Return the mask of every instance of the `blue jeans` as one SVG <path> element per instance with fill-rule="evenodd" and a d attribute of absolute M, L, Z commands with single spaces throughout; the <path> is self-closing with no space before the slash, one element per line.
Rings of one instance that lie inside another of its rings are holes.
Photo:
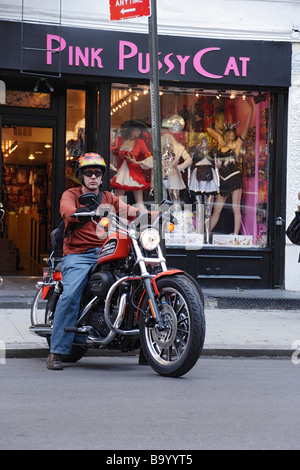
<path fill-rule="evenodd" d="M 92 265 L 97 262 L 100 247 L 95 249 L 91 249 L 81 254 L 69 254 L 64 257 L 62 263 L 63 285 L 63 292 L 57 303 L 54 318 L 51 340 L 50 351 L 56 354 L 69 354 L 71 350 L 75 334 L 63 331 L 65 327 L 75 327 L 78 317 L 81 297 L 83 290 L 87 283 L 88 279 L 88 273 Z"/>

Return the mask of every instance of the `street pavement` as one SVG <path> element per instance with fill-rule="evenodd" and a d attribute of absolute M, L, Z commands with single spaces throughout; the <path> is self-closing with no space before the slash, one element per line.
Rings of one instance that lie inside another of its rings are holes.
<path fill-rule="evenodd" d="M 206 337 L 203 351 L 203 355 L 244 356 L 290 356 L 295 350 L 300 349 L 300 298 L 293 308 L 286 308 L 289 299 L 285 300 L 286 292 L 279 300 L 284 302 L 276 306 L 270 301 L 271 308 L 238 308 L 227 306 L 227 308 L 219 308 L 218 304 L 213 296 L 204 291 L 205 297 Z M 29 331 L 30 321 L 30 305 L 36 291 L 33 286 L 33 280 L 27 280 L 30 285 L 24 288 L 25 279 L 22 284 L 23 290 L 20 286 L 20 280 L 8 280 L 5 287 L 5 278 L 0 293 L 0 361 L 2 356 L 9 357 L 43 357 L 47 355 L 48 349 L 46 340 Z M 297 294 L 291 293 L 293 300 L 297 299 Z M 109 352 L 104 350 L 101 354 L 109 355 Z M 253 290 L 252 294 L 253 302 L 255 295 Z"/>

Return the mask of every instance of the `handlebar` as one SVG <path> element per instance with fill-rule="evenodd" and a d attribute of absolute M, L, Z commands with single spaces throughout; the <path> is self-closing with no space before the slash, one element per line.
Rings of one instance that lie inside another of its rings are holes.
<path fill-rule="evenodd" d="M 72 218 L 77 218 L 82 219 L 86 218 L 93 221 L 97 225 L 99 220 L 105 217 L 117 224 L 119 228 L 126 231 L 130 228 L 139 231 L 143 228 L 149 227 L 149 225 L 155 228 L 159 227 L 160 223 L 162 224 L 162 228 L 166 228 L 166 223 L 171 222 L 175 225 L 177 222 L 171 211 L 173 204 L 171 201 L 165 199 L 160 203 L 160 208 L 166 209 L 159 212 L 159 214 L 153 222 L 150 222 L 149 217 L 151 214 L 147 209 L 141 209 L 134 220 L 130 222 L 126 219 L 124 220 L 112 211 L 111 208 L 104 205 L 100 206 L 96 209 L 76 212 L 71 215 Z M 85 209 L 84 207 L 79 209 Z M 98 219 L 97 221 L 93 219 Z"/>
<path fill-rule="evenodd" d="M 105 217 L 111 220 L 116 222 L 122 230 L 123 229 L 128 230 L 128 220 L 124 221 L 116 214 L 112 212 L 108 213 L 106 210 L 102 215 L 96 210 L 84 212 L 76 213 L 72 213 L 71 218 L 86 217 L 92 220 L 95 224 L 99 223 L 93 220 L 96 218 L 101 219 Z M 168 212 L 164 213 L 161 212 L 156 218 L 150 225 L 156 228 L 161 221 L 164 225 L 165 222 L 170 221 L 176 225 L 177 222 L 175 218 L 172 213 Z M 137 228 L 138 224 L 146 225 L 148 224 L 142 224 L 142 220 L 138 214 L 137 219 L 137 223 L 135 223 L 135 220 L 131 222 L 131 227 Z M 147 214 L 141 214 L 141 218 L 142 217 Z"/>
<path fill-rule="evenodd" d="M 100 217 L 99 213 L 97 216 L 97 211 L 87 211 L 89 212 L 86 212 L 74 213 L 69 216 L 73 218 L 84 217 L 91 217 L 89 218 L 96 217 Z"/>
<path fill-rule="evenodd" d="M 128 229 L 127 223 L 123 222 L 120 217 L 112 212 L 105 211 L 102 213 L 100 213 L 96 210 L 92 210 L 92 211 L 76 213 L 72 213 L 70 217 L 75 218 L 82 217 L 86 217 L 93 221 L 97 224 L 98 223 L 94 221 L 94 218 L 101 219 L 106 217 L 107 218 L 111 220 L 113 220 L 113 219 L 119 224 L 121 228 Z"/>

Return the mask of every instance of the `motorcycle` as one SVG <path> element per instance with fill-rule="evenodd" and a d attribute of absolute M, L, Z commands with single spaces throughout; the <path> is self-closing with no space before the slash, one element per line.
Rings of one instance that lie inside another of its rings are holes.
<path fill-rule="evenodd" d="M 76 327 L 66 327 L 64 331 L 75 332 L 75 337 L 71 353 L 62 357 L 63 362 L 75 362 L 83 357 L 89 348 L 115 350 L 127 352 L 141 349 L 148 364 L 160 375 L 170 377 L 178 377 L 187 373 L 196 363 L 201 354 L 205 336 L 205 322 L 203 293 L 195 279 L 187 273 L 179 269 L 168 269 L 160 244 L 161 231 L 172 230 L 174 226 L 170 221 L 170 209 L 161 217 L 157 217 L 153 224 L 143 225 L 134 221 L 129 224 L 112 212 L 99 215 L 99 206 L 96 210 L 79 214 L 87 217 L 100 227 L 107 230 L 107 237 L 99 254 L 97 263 L 91 268 L 88 281 L 81 298 L 80 309 Z M 30 331 L 47 339 L 50 346 L 51 332 L 57 301 L 63 291 L 63 280 L 61 270 L 61 258 L 56 258 L 53 251 L 49 258 L 42 282 L 37 283 L 38 291 L 32 304 Z"/>

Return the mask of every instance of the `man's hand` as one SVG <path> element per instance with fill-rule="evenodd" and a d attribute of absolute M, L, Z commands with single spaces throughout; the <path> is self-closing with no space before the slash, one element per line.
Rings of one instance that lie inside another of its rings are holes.
<path fill-rule="evenodd" d="M 79 207 L 76 211 L 75 213 L 77 214 L 91 212 L 91 210 L 87 207 Z M 87 216 L 82 216 L 78 215 L 78 217 L 77 217 L 79 221 L 80 222 L 84 222 L 88 220 L 90 218 Z"/>

